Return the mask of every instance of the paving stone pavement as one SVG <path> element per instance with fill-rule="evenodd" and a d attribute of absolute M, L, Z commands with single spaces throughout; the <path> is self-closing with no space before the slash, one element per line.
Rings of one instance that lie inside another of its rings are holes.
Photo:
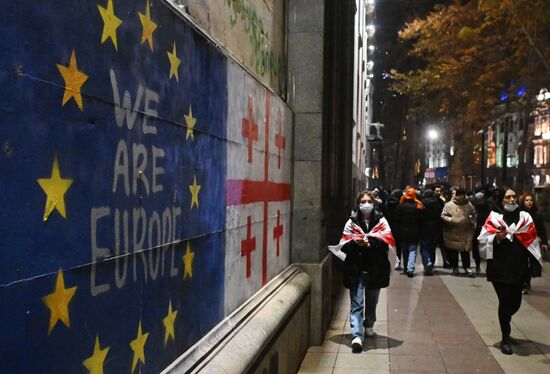
<path fill-rule="evenodd" d="M 512 319 L 513 355 L 509 356 L 503 355 L 499 350 L 500 334 L 497 313 L 497 298 L 491 283 L 487 282 L 484 274 L 471 278 L 451 276 L 449 270 L 436 266 L 435 276 L 423 276 L 422 265 L 417 265 L 417 272 L 412 279 L 393 270 L 390 287 L 381 291 L 377 312 L 374 337 L 366 339 L 364 350 L 360 355 L 351 353 L 351 336 L 348 319 L 349 307 L 349 297 L 347 289 L 341 288 L 333 315 L 333 319 L 322 345 L 310 347 L 298 373 L 448 373 L 550 373 L 550 264 L 546 263 L 542 278 L 533 279 L 530 294 L 524 295 L 521 308 Z"/>

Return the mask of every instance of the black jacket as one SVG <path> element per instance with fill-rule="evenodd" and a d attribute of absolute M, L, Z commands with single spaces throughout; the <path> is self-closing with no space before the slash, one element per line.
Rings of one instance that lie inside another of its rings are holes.
<path fill-rule="evenodd" d="M 493 259 L 487 259 L 487 281 L 494 282 L 519 285 L 531 277 L 529 262 L 538 262 L 522 244 L 518 240 L 514 235 L 512 243 L 507 239 L 499 240 L 495 239 L 493 246 Z M 506 212 L 503 214 L 503 218 L 507 225 L 519 222 L 520 217 L 519 212 L 519 208 L 515 211 L 510 213 Z"/>
<path fill-rule="evenodd" d="M 353 288 L 357 286 L 361 271 L 367 271 L 367 280 L 366 289 L 375 289 L 384 288 L 389 285 L 389 281 L 391 268 L 388 258 L 388 245 L 384 242 L 376 238 L 369 238 L 370 247 L 362 247 L 358 245 L 353 241 L 348 242 L 341 250 L 346 253 L 343 272 L 343 280 L 345 288 Z M 369 227 L 366 227 L 359 214 L 354 213 L 350 218 L 354 223 L 360 226 L 366 233 L 372 229 L 380 220 L 383 216 L 383 214 L 375 210 L 371 213 L 371 219 L 369 223 Z"/>
<path fill-rule="evenodd" d="M 394 190 L 391 195 L 386 202 L 385 206 L 384 215 L 388 222 L 391 228 L 393 236 L 397 244 L 399 241 L 399 230 L 398 232 L 399 227 L 397 223 L 397 209 L 400 203 L 400 199 L 403 194 L 401 190 Z"/>
<path fill-rule="evenodd" d="M 422 209 L 417 207 L 415 202 L 410 200 L 405 200 L 404 202 L 399 204 L 396 214 L 397 218 L 396 225 L 398 228 L 400 243 L 405 245 L 418 244 L 420 235 L 420 231 L 422 223 L 423 215 Z"/>
<path fill-rule="evenodd" d="M 430 238 L 437 239 L 440 234 L 439 234 L 443 227 L 443 223 L 441 219 L 441 212 L 443 207 L 441 199 L 435 197 L 433 191 L 425 191 L 422 200 L 421 200 L 425 208 L 422 211 L 421 238 Z"/>

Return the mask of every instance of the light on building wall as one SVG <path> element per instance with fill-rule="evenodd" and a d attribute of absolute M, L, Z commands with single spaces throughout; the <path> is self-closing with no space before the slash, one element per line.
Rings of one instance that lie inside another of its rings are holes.
<path fill-rule="evenodd" d="M 368 35 L 371 36 L 375 33 L 375 26 L 372 24 L 370 24 L 366 27 Z"/>
<path fill-rule="evenodd" d="M 368 61 L 367 64 L 367 68 L 368 70 L 372 70 L 374 65 L 374 62 L 372 61 Z"/>
<path fill-rule="evenodd" d="M 537 99 L 540 103 L 542 101 L 549 100 L 550 98 L 550 92 L 545 88 L 544 88 L 540 90 L 538 96 L 537 94 Z"/>
<path fill-rule="evenodd" d="M 373 4 L 375 3 L 375 0 L 368 0 L 368 4 L 372 5 Z"/>
<path fill-rule="evenodd" d="M 369 45 L 368 47 L 369 51 L 374 51 L 375 50 L 375 46 L 373 45 Z"/>

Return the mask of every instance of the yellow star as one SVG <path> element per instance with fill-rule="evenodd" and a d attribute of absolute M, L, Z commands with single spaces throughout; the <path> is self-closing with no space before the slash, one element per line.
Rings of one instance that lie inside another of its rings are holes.
<path fill-rule="evenodd" d="M 64 195 L 74 181 L 71 179 L 61 179 L 57 158 L 56 155 L 54 162 L 50 178 L 37 179 L 37 182 L 46 194 L 47 198 L 44 212 L 43 221 L 47 220 L 51 212 L 55 209 L 66 219 L 66 212 L 64 199 Z"/>
<path fill-rule="evenodd" d="M 171 336 L 173 340 L 174 338 L 175 340 L 174 323 L 177 315 L 177 311 L 172 311 L 171 300 L 169 302 L 168 315 L 162 320 L 165 327 L 165 335 L 164 344 L 166 345 L 169 337 Z"/>
<path fill-rule="evenodd" d="M 188 275 L 190 279 L 191 277 L 192 279 L 192 267 L 193 259 L 195 254 L 191 250 L 190 246 L 189 241 L 188 241 L 185 255 L 183 256 L 184 266 L 184 280 Z"/>
<path fill-rule="evenodd" d="M 83 365 L 87 368 L 90 374 L 103 374 L 103 365 L 110 348 L 108 347 L 101 349 L 100 344 L 99 338 L 97 335 L 96 337 L 93 354 L 89 357 L 83 361 Z"/>
<path fill-rule="evenodd" d="M 78 70 L 76 58 L 74 48 L 72 52 L 69 65 L 68 67 L 63 65 L 57 64 L 56 65 L 65 82 L 65 89 L 62 101 L 62 107 L 72 98 L 74 99 L 78 106 L 81 111 L 83 110 L 83 106 L 81 94 L 81 88 L 83 84 L 87 81 L 88 75 Z"/>
<path fill-rule="evenodd" d="M 179 81 L 178 70 L 179 64 L 180 66 L 181 60 L 177 57 L 176 50 L 176 44 L 174 41 L 173 50 L 171 54 L 168 50 L 167 54 L 169 59 L 170 65 L 170 72 L 169 79 L 171 79 L 173 75 L 174 77 L 175 75 L 176 81 L 180 82 Z"/>
<path fill-rule="evenodd" d="M 141 320 L 139 323 L 138 330 L 136 338 L 129 344 L 131 348 L 134 353 L 132 365 L 132 374 L 137 366 L 138 360 L 145 364 L 145 360 L 144 347 L 149 334 L 149 333 L 142 334 Z"/>
<path fill-rule="evenodd" d="M 70 327 L 70 320 L 68 306 L 78 287 L 65 288 L 63 273 L 61 269 L 58 272 L 55 289 L 52 293 L 47 295 L 42 298 L 43 301 L 50 310 L 50 316 L 48 334 L 49 335 L 57 323 L 59 319 L 68 327 Z"/>
<path fill-rule="evenodd" d="M 184 116 L 187 127 L 187 130 L 186 139 L 188 139 L 190 135 L 193 140 L 194 140 L 194 132 L 193 134 L 194 127 L 196 123 L 196 118 L 193 117 L 192 111 L 192 107 L 190 104 L 189 109 L 189 113 L 185 115 Z"/>
<path fill-rule="evenodd" d="M 107 7 L 108 8 L 104 8 L 99 5 L 97 5 L 99 11 L 104 24 L 102 34 L 101 43 L 103 43 L 109 38 L 110 38 L 116 50 L 118 50 L 117 43 L 117 36 L 116 31 L 118 27 L 122 24 L 122 20 L 117 17 L 114 13 L 113 4 L 112 0 L 108 0 Z"/>
<path fill-rule="evenodd" d="M 189 190 L 191 191 L 192 197 L 191 206 L 190 208 L 191 210 L 196 203 L 197 209 L 199 206 L 198 195 L 201 188 L 201 185 L 197 185 L 196 179 L 196 175 L 195 174 L 193 185 L 189 185 Z"/>
<path fill-rule="evenodd" d="M 138 13 L 142 27 L 142 34 L 141 41 L 142 45 L 146 40 L 150 47 L 151 51 L 153 51 L 153 33 L 157 27 L 157 24 L 153 22 L 150 16 L 150 11 L 149 0 L 147 0 L 146 7 L 145 15 L 139 12 Z"/>

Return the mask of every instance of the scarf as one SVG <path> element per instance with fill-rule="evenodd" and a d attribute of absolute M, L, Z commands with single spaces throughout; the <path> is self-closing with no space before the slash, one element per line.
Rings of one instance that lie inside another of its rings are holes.
<path fill-rule="evenodd" d="M 478 237 L 479 245 L 479 250 L 481 258 L 489 259 L 493 259 L 493 244 L 495 236 L 499 232 L 499 228 L 503 227 L 507 233 L 506 239 L 512 242 L 514 235 L 522 245 L 542 264 L 541 252 L 536 230 L 532 217 L 528 212 L 520 211 L 520 219 L 517 225 L 513 223 L 509 226 L 504 222 L 502 214 L 491 211 Z"/>
<path fill-rule="evenodd" d="M 344 262 L 347 255 L 340 249 L 351 240 L 360 239 L 365 239 L 370 237 L 379 239 L 386 243 L 390 246 L 395 247 L 396 244 L 392 234 L 391 229 L 386 219 L 383 216 L 379 221 L 366 235 L 361 227 L 350 219 L 349 219 L 344 228 L 339 244 L 333 246 L 329 246 L 328 249 Z"/>

